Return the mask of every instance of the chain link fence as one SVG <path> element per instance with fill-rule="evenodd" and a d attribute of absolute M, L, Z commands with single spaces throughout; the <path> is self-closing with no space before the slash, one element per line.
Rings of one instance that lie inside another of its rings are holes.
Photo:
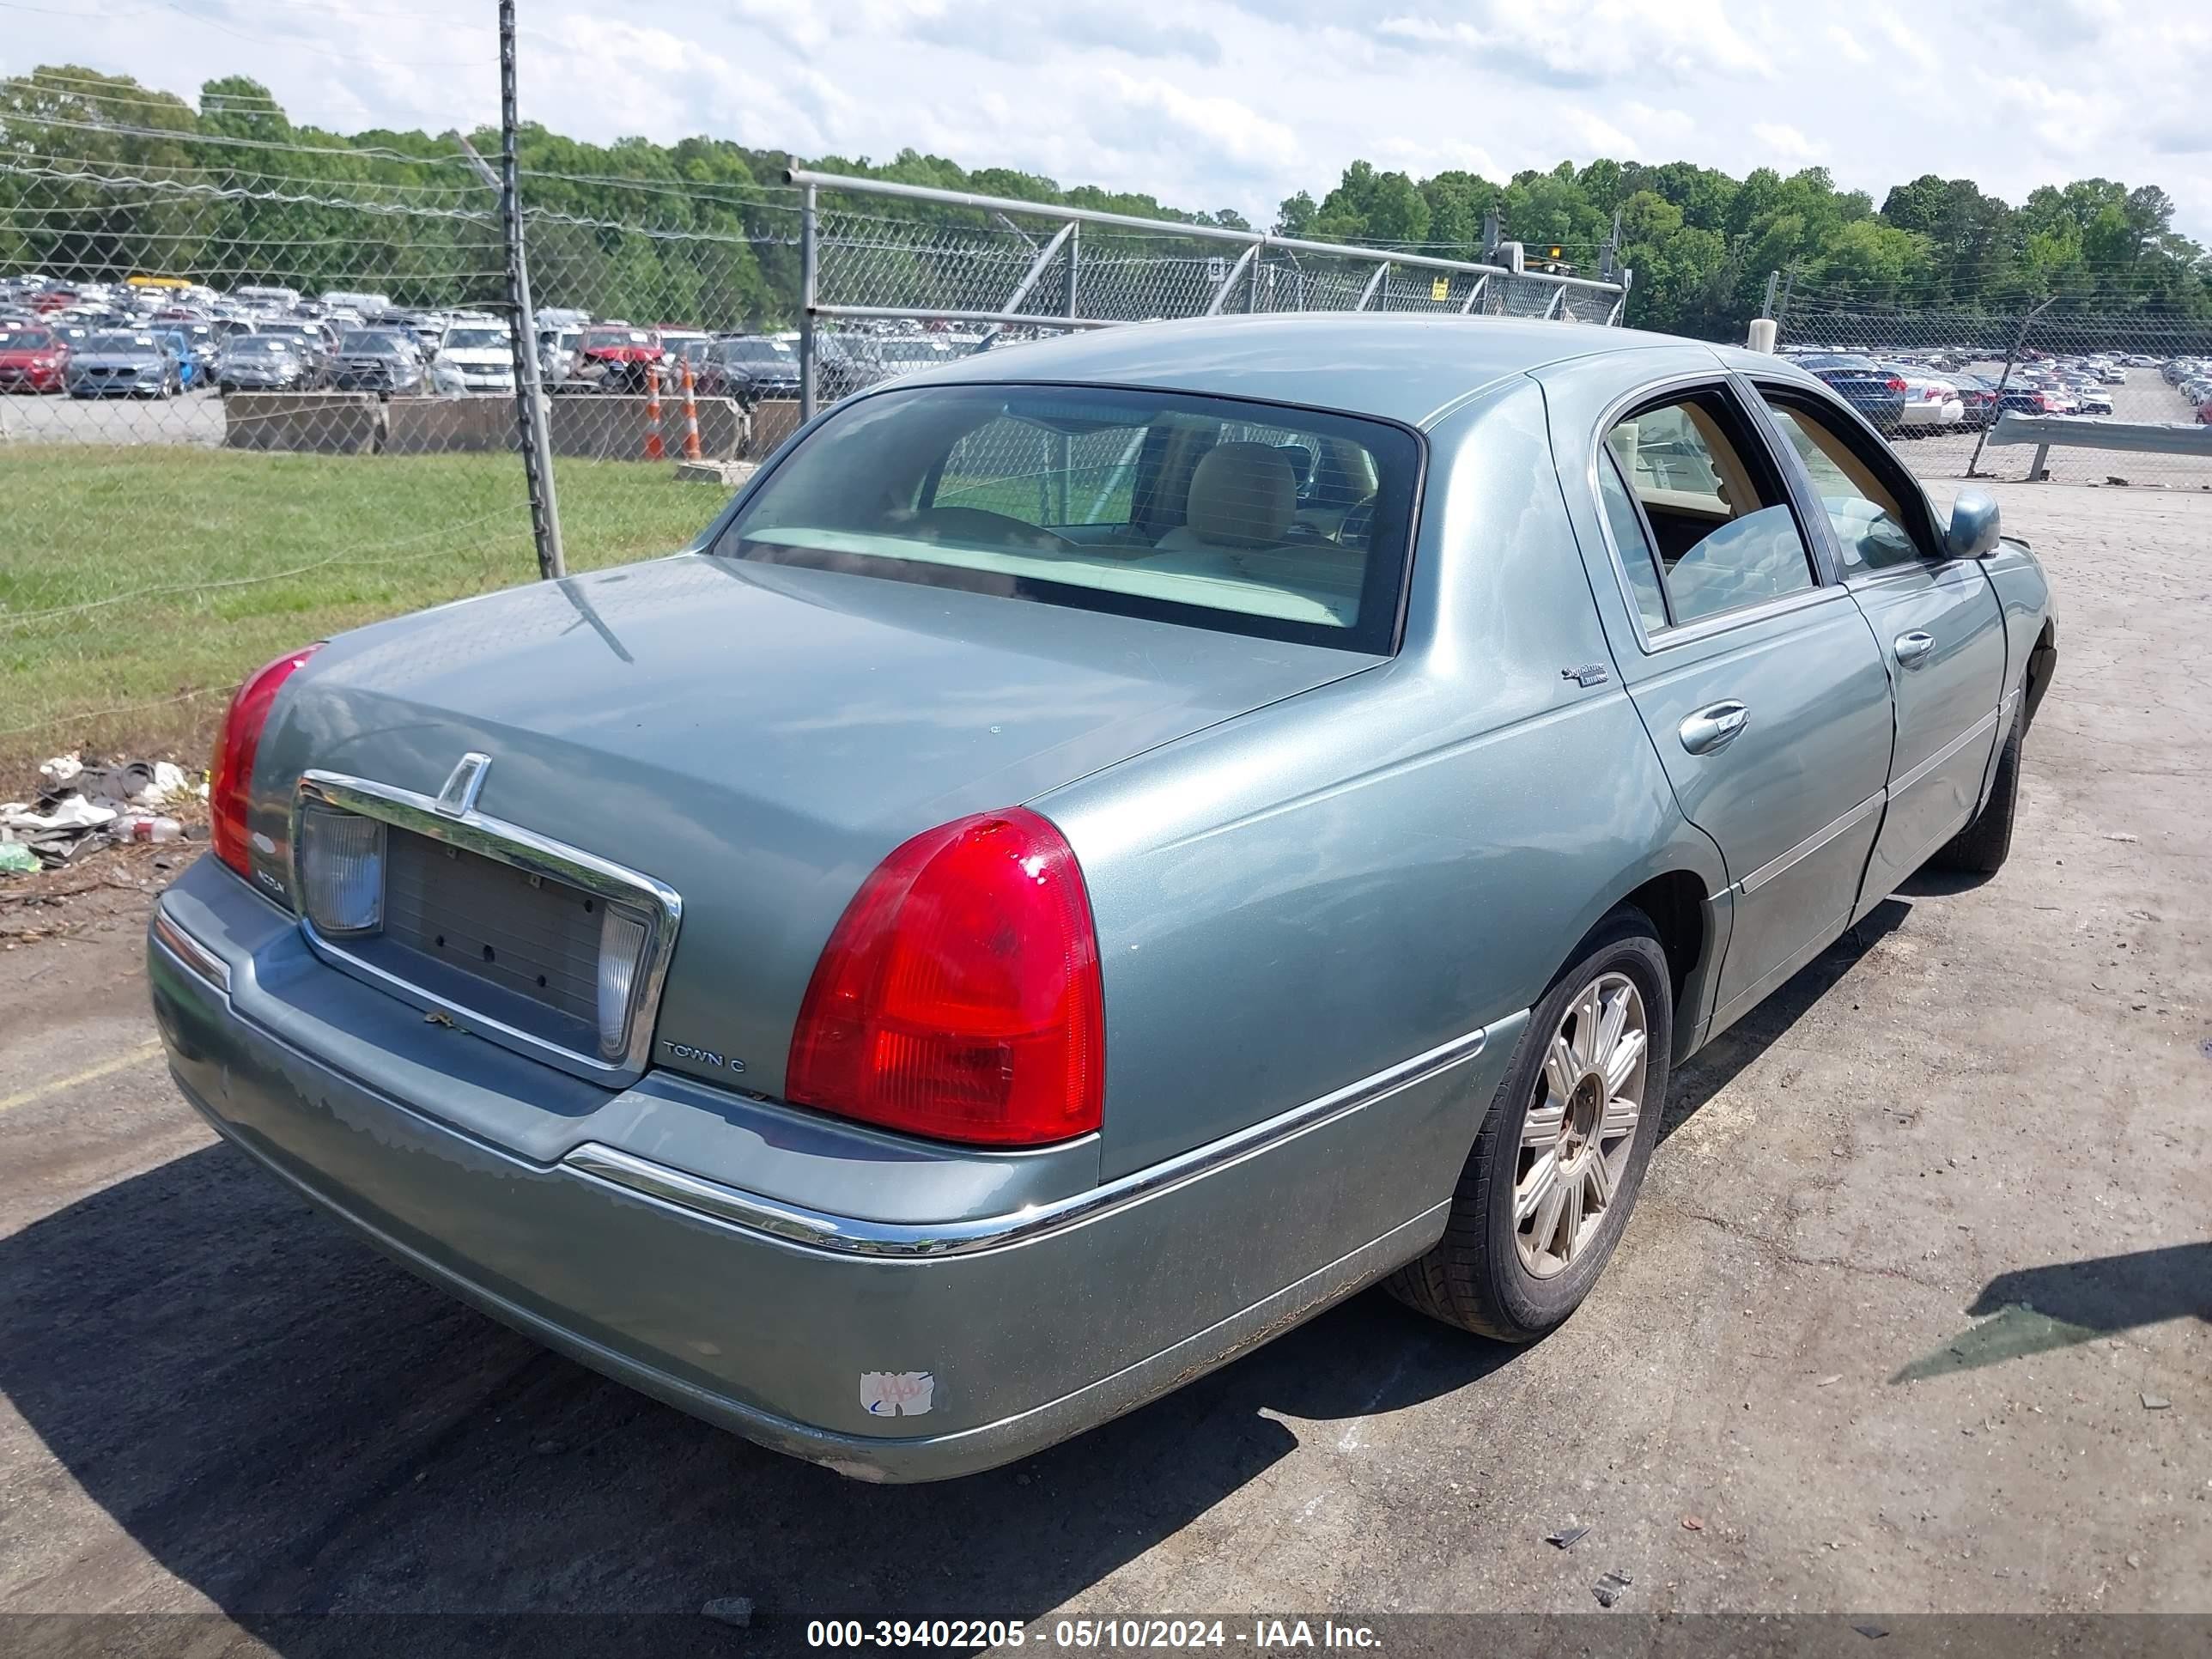
<path fill-rule="evenodd" d="M 2212 491 L 2212 321 L 2103 307 L 2094 297 L 2008 298 L 1977 307 L 1922 307 L 1881 301 L 1850 289 L 1787 285 L 1778 313 L 1782 351 L 1828 380 L 1893 438 L 1903 457 L 1924 477 L 2011 479 Z"/>
<path fill-rule="evenodd" d="M 1079 328 L 1221 314 L 1374 311 L 1547 318 L 1602 325 L 1619 323 L 1625 310 L 1627 281 L 1569 278 L 1514 269 L 1510 243 L 1496 264 L 1297 240 L 1214 225 L 1185 224 L 797 170 L 787 176 L 805 193 L 802 214 L 803 313 L 811 323 L 799 348 L 814 366 L 813 396 L 825 404 L 886 377 L 978 349 L 995 349 Z"/>
<path fill-rule="evenodd" d="M 10 82 L 9 146 L 0 151 L 0 477 L 15 517 L 0 568 L 0 769 L 77 748 L 197 759 L 232 687 L 256 665 L 306 641 L 392 614 L 526 580 L 536 573 L 528 489 L 519 458 L 514 341 L 500 197 L 454 143 L 430 155 L 194 132 L 199 159 L 133 125 L 139 106 L 82 105 L 65 77 L 57 88 Z M 526 172 L 519 192 L 535 306 L 533 337 L 568 565 L 577 569 L 663 552 L 692 538 L 720 499 L 651 461 L 738 462 L 771 449 L 801 418 L 809 383 L 824 403 L 925 366 L 1067 330 L 1218 313 L 1389 310 L 1620 321 L 1626 284 L 1523 274 L 1494 264 L 1290 241 L 1212 225 L 1152 221 L 848 179 L 746 185 Z"/>

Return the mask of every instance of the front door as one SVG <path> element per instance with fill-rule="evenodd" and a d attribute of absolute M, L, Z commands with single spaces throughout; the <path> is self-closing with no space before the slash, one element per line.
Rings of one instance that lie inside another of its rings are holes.
<path fill-rule="evenodd" d="M 1772 458 L 1735 392 L 1721 382 L 1671 388 L 1613 426 L 1595 463 L 1602 519 L 1637 622 L 1635 647 L 1615 655 L 1686 815 L 1719 843 L 1734 891 L 1734 927 L 1720 969 L 1712 1031 L 1717 1033 L 1795 972 L 1846 927 L 1878 823 L 1891 746 L 1889 681 L 1863 616 L 1841 586 L 1826 580 Z"/>
<path fill-rule="evenodd" d="M 1816 394 L 1763 387 L 1772 416 L 1795 451 L 1830 523 L 1845 586 L 1873 628 L 1893 686 L 1896 731 L 1883 821 L 1854 914 L 1863 914 L 1886 897 L 1971 819 L 1978 807 L 1998 731 L 2006 651 L 2002 609 L 1978 561 L 1946 558 L 1938 529 L 1920 491 L 1878 446 L 1869 447 L 1849 418 L 1823 406 Z"/>

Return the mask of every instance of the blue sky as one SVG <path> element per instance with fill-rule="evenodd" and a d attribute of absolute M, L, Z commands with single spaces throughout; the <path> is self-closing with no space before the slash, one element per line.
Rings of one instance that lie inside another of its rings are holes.
<path fill-rule="evenodd" d="M 885 158 L 908 143 L 973 165 L 1007 165 L 1266 219 L 1292 189 L 1323 190 L 1354 156 L 1420 174 L 1458 166 L 1495 177 L 1568 159 L 1690 160 L 1739 174 L 1754 166 L 1826 165 L 1841 185 L 1872 192 L 1923 172 L 1966 176 L 2016 202 L 2033 185 L 2094 175 L 2163 185 L 2180 203 L 2179 228 L 2212 240 L 2212 3 L 2197 0 L 714 0 L 688 9 L 520 0 L 525 113 L 580 137 L 724 136 L 752 144 Z M 244 70 L 267 83 L 295 117 L 332 127 L 467 125 L 492 118 L 497 106 L 491 0 L 441 7 L 406 0 L 44 0 L 9 12 L 5 68 L 70 60 L 189 94 L 210 75 Z"/>

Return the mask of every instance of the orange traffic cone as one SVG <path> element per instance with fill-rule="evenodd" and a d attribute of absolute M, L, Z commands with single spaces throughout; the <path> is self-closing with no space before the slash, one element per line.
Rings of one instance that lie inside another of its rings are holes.
<path fill-rule="evenodd" d="M 662 436 L 662 414 L 659 365 L 647 365 L 647 433 L 644 449 L 645 458 L 650 461 L 665 459 Z"/>
<path fill-rule="evenodd" d="M 683 453 L 687 459 L 697 461 L 702 456 L 695 389 L 695 371 L 688 359 L 682 364 L 681 374 L 684 427 Z"/>

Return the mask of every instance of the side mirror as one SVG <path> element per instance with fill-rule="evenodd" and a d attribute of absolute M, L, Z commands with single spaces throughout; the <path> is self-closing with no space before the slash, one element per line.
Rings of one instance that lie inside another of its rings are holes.
<path fill-rule="evenodd" d="M 2000 535 L 2000 511 L 1997 502 L 1985 492 L 1977 489 L 1961 490 L 1954 501 L 1945 538 L 1946 556 L 1957 559 L 1981 559 L 1996 550 Z"/>

